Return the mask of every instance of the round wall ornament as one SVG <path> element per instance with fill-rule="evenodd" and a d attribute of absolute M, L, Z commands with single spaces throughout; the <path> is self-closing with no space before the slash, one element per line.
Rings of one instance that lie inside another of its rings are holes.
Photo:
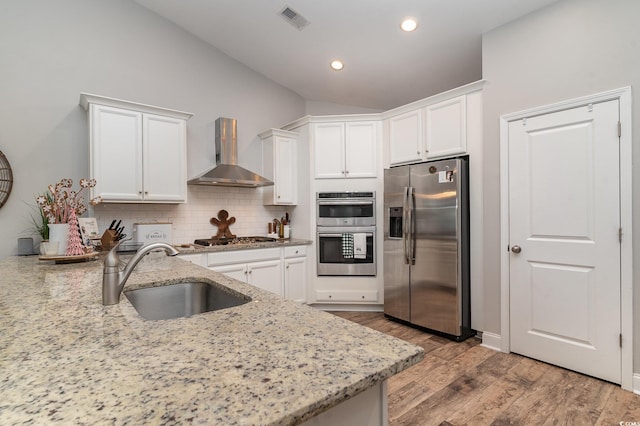
<path fill-rule="evenodd" d="M 13 176 L 11 167 L 5 155 L 0 150 L 0 208 L 5 204 L 11 192 L 13 184 Z"/>

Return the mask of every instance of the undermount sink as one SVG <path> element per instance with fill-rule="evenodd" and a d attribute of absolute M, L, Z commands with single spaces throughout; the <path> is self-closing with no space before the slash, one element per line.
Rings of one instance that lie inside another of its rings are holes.
<path fill-rule="evenodd" d="M 248 303 L 251 299 L 247 296 L 234 294 L 208 282 L 193 281 L 191 282 L 181 282 L 169 285 L 137 289 L 124 291 L 125 295 L 141 317 L 150 320 L 161 320 L 192 316 L 196 314 L 233 307 Z"/>

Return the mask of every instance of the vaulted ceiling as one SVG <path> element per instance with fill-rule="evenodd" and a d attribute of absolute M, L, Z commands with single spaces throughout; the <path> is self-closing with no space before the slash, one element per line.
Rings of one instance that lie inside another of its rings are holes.
<path fill-rule="evenodd" d="M 309 101 L 328 102 L 385 110 L 453 88 L 482 78 L 481 34 L 559 0 L 236 0 L 134 0 L 139 4 L 153 11 L 254 70 L 297 93 Z M 301 31 L 280 14 L 287 7 L 309 22 Z M 418 21 L 418 29 L 409 33 L 400 30 L 400 21 L 409 15 Z M 328 65 L 334 58 L 344 61 L 344 69 L 334 72 Z"/>

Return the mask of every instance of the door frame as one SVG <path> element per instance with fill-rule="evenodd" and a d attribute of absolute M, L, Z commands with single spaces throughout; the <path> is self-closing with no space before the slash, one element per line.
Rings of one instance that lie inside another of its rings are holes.
<path fill-rule="evenodd" d="M 510 280 L 510 257 L 508 249 L 510 240 L 509 229 L 509 135 L 508 130 L 509 122 L 611 100 L 619 100 L 621 129 L 620 142 L 620 217 L 623 234 L 621 245 L 621 316 L 620 320 L 623 339 L 621 353 L 621 387 L 626 390 L 633 390 L 633 281 L 632 222 L 632 135 L 631 86 L 533 108 L 500 116 L 500 225 L 501 229 L 500 246 L 501 323 L 500 328 L 500 336 L 495 336 L 499 342 L 499 349 L 503 352 L 510 352 Z"/>

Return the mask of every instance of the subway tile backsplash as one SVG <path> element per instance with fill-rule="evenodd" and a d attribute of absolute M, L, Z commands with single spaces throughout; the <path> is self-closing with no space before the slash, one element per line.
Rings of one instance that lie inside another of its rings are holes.
<path fill-rule="evenodd" d="M 97 218 L 99 227 L 101 232 L 108 228 L 113 219 L 122 220 L 127 236 L 131 236 L 133 231 L 132 224 L 143 222 L 172 222 L 172 244 L 192 243 L 196 238 L 208 238 L 215 235 L 217 231 L 217 226 L 210 224 L 210 219 L 217 216 L 218 212 L 223 209 L 228 211 L 230 217 L 235 217 L 237 222 L 229 227 L 233 233 L 239 236 L 262 235 L 267 235 L 267 224 L 275 218 L 281 218 L 286 212 L 293 213 L 293 207 L 277 206 L 263 206 L 262 201 L 262 189 L 226 187 L 188 186 L 188 203 L 175 205 L 167 204 L 111 204 L 104 203 L 93 207 L 93 215 Z"/>

